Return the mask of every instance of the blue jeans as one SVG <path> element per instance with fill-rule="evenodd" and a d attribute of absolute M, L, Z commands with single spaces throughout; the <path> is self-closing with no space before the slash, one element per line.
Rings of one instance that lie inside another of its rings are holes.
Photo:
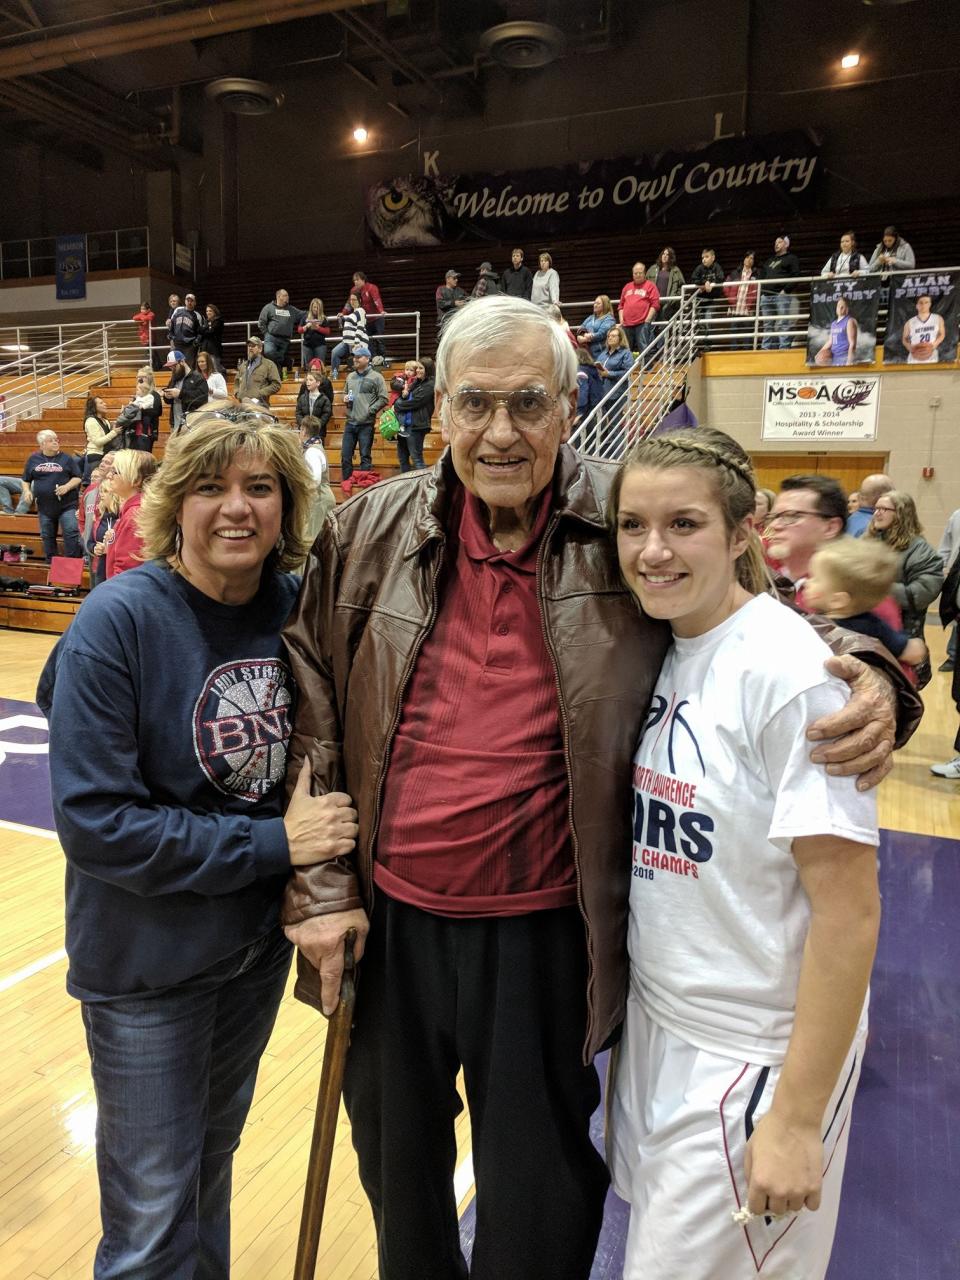
<path fill-rule="evenodd" d="M 49 515 L 39 512 L 39 523 L 44 555 L 49 563 L 57 553 L 57 541 L 58 525 L 63 537 L 65 556 L 73 558 L 82 558 L 83 550 L 79 533 L 77 508 L 73 507 L 62 511 L 57 515 Z"/>
<path fill-rule="evenodd" d="M 342 437 L 341 458 L 341 479 L 349 479 L 353 472 L 353 456 L 358 444 L 360 452 L 360 470 L 368 470 L 372 469 L 372 450 L 374 431 L 374 421 L 356 423 L 348 420 L 344 425 Z"/>
<path fill-rule="evenodd" d="M 270 359 L 277 365 L 278 371 L 283 371 L 291 340 L 273 335 L 267 335 L 264 339 L 263 356 Z"/>
<path fill-rule="evenodd" d="M 301 342 L 302 350 L 301 361 L 305 373 L 308 368 L 310 363 L 313 359 L 318 359 L 325 364 L 326 362 L 326 345 L 324 341 L 316 345 L 309 345 L 305 340 Z"/>
<path fill-rule="evenodd" d="M 8 476 L 0 476 L 0 512 L 7 514 L 24 514 L 29 513 L 31 503 L 23 501 L 23 482 L 19 478 Z M 17 504 L 14 510 L 14 500 Z"/>
<path fill-rule="evenodd" d="M 787 332 L 790 326 L 790 318 L 793 313 L 793 296 L 786 292 L 766 293 L 761 297 L 761 313 L 765 316 L 777 315 L 778 319 L 765 321 L 764 329 L 763 349 L 775 349 L 779 345 L 779 349 L 788 349 L 792 344 L 792 339 Z"/>
<path fill-rule="evenodd" d="M 82 1009 L 98 1109 L 96 1142 L 103 1231 L 94 1266 L 94 1280 L 226 1280 L 229 1274 L 232 1161 L 252 1099 L 260 1057 L 271 1034 L 290 963 L 291 949 L 279 928 L 186 982 L 156 993 L 84 1003 Z"/>
<path fill-rule="evenodd" d="M 338 376 L 340 364 L 345 358 L 349 356 L 352 350 L 353 344 L 345 341 L 340 341 L 335 345 L 331 354 L 331 377 L 335 378 Z"/>

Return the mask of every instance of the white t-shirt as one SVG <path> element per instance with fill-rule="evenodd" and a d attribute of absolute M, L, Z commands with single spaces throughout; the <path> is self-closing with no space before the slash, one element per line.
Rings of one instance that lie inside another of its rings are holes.
<path fill-rule="evenodd" d="M 933 344 L 939 335 L 942 321 L 938 313 L 931 312 L 927 319 L 922 319 L 918 316 L 911 317 L 907 323 L 910 344 L 927 343 Z M 916 357 L 912 351 L 908 354 L 908 363 L 938 363 L 938 350 L 934 350 L 924 361 Z"/>
<path fill-rule="evenodd" d="M 314 482 L 319 486 L 326 482 L 328 471 L 328 464 L 323 447 L 319 444 L 313 444 L 304 451 L 304 457 Z"/>
<path fill-rule="evenodd" d="M 805 729 L 817 717 L 842 707 L 849 688 L 823 669 L 829 650 L 806 621 L 767 595 L 755 597 L 719 626 L 693 639 L 675 638 L 658 681 L 634 764 L 634 840 L 628 940 L 632 989 L 652 1019 L 696 1047 L 765 1066 L 783 1062 L 792 1029 L 801 958 L 809 921 L 809 904 L 791 853 L 791 840 L 802 835 L 832 834 L 865 844 L 877 844 L 876 797 L 857 792 L 854 778 L 835 778 L 810 761 Z"/>

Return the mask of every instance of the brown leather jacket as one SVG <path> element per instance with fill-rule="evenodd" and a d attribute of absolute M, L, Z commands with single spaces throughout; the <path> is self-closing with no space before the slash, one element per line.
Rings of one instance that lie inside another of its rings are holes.
<path fill-rule="evenodd" d="M 384 777 L 407 683 L 437 612 L 437 587 L 446 552 L 448 515 L 456 477 L 447 451 L 433 469 L 382 483 L 340 507 L 327 524 L 309 560 L 299 602 L 284 634 L 300 693 L 287 778 L 296 779 L 305 753 L 312 759 L 315 792 L 342 788 L 352 796 L 360 817 L 356 859 L 341 859 L 295 870 L 287 887 L 283 923 L 293 924 L 314 915 L 373 904 L 372 872 Z M 614 544 L 605 524 L 606 499 L 617 464 L 584 460 L 568 446 L 562 446 L 555 473 L 553 508 L 542 544 L 537 573 L 545 640 L 555 669 L 570 793 L 569 808 L 579 900 L 589 957 L 588 1020 L 584 1057 L 588 1062 L 622 1021 L 628 976 L 626 947 L 632 803 L 630 766 L 637 737 L 671 635 L 668 626 L 645 618 L 620 579 Z M 301 955 L 296 995 L 319 1008 L 319 977 Z M 824 627 L 834 652 L 878 650 L 875 641 Z M 899 678 L 898 665 L 886 666 Z"/>

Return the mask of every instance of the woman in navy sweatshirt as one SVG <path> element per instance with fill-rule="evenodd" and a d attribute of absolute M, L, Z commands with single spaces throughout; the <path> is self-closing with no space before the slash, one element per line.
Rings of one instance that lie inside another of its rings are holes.
<path fill-rule="evenodd" d="M 291 570 L 310 550 L 304 531 L 314 488 L 294 434 L 259 415 L 238 409 L 170 442 L 162 469 L 145 493 L 140 519 L 147 562 L 111 579 L 91 595 L 47 663 L 37 697 L 50 722 L 50 768 L 57 829 L 67 860 L 66 887 L 68 990 L 81 1001 L 98 1107 L 97 1150 L 103 1232 L 94 1271 L 97 1280 L 122 1276 L 226 1276 L 229 1272 L 229 1211 L 232 1158 L 251 1102 L 259 1059 L 270 1035 L 287 974 L 291 950 L 279 924 L 279 903 L 291 867 L 349 853 L 355 841 L 355 814 L 347 795 L 311 796 L 308 771 L 298 779 L 284 815 L 284 781 L 295 691 L 279 633 L 298 592 Z M 76 750 L 76 725 L 90 728 L 99 746 L 94 754 Z"/>

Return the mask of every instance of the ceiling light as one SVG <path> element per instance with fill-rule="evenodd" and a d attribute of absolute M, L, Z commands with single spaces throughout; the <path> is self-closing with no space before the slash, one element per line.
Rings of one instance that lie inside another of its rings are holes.
<path fill-rule="evenodd" d="M 369 135 L 367 129 L 361 126 L 357 126 L 353 131 L 353 137 L 356 142 L 361 144 L 367 141 Z"/>
<path fill-rule="evenodd" d="M 844 69 L 852 69 L 857 67 L 860 62 L 860 55 L 857 53 L 850 53 L 843 56 L 841 60 L 841 67 Z"/>

